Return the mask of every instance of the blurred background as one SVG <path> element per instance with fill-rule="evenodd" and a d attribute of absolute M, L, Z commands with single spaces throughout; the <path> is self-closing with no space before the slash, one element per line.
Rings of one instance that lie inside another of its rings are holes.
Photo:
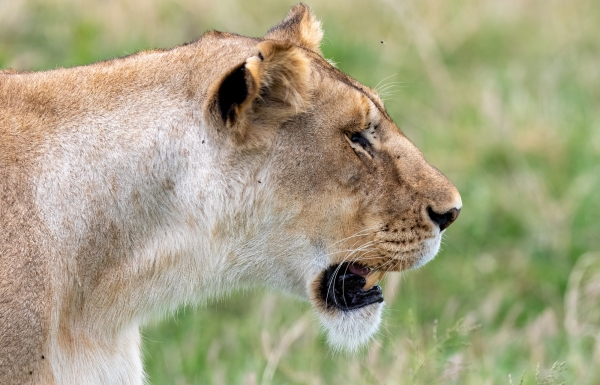
<path fill-rule="evenodd" d="M 381 330 L 373 344 L 355 355 L 331 352 L 326 345 L 308 305 L 274 293 L 246 292 L 197 308 L 183 308 L 175 314 L 152 322 L 143 329 L 145 362 L 150 384 L 595 384 L 600 384 L 600 99 L 600 2 L 592 0 L 336 0 L 306 2 L 323 22 L 325 37 L 321 50 L 345 72 L 365 84 L 378 89 L 396 123 L 434 165 L 443 171 L 461 191 L 464 207 L 458 221 L 447 230 L 442 250 L 434 261 L 417 271 L 388 275 L 383 284 L 388 305 Z M 295 0 L 221 1 L 191 0 L 0 0 L 0 69 L 41 70 L 86 64 L 156 47 L 170 47 L 197 39 L 204 31 L 215 29 L 259 37 L 284 17 Z"/>

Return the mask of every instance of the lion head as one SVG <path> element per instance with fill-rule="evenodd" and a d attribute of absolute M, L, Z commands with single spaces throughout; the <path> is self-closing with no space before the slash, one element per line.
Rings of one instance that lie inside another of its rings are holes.
<path fill-rule="evenodd" d="M 233 35 L 214 33 L 202 38 L 233 42 L 222 51 L 239 49 L 234 44 L 241 44 L 251 54 L 246 59 L 227 69 L 210 90 L 205 112 L 215 132 L 227 137 L 231 147 L 222 151 L 222 161 L 241 178 L 244 191 L 236 194 L 241 208 L 227 217 L 240 225 L 227 224 L 227 236 L 243 240 L 231 257 L 238 266 L 258 265 L 247 274 L 269 286 L 274 286 L 310 300 L 328 334 L 330 343 L 337 348 L 355 348 L 371 338 L 378 326 L 384 298 L 380 287 L 375 285 L 385 272 L 398 272 L 421 266 L 431 260 L 439 250 L 442 233 L 458 217 L 462 204 L 458 191 L 444 175 L 425 160 L 422 154 L 402 133 L 391 119 L 377 93 L 341 72 L 324 59 L 319 49 L 322 33 L 320 24 L 304 5 L 296 5 L 280 24 L 271 29 L 264 38 L 243 40 Z"/>

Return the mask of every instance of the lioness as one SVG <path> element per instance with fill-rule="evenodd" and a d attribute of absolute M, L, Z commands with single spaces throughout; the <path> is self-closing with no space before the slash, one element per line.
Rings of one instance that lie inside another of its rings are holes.
<path fill-rule="evenodd" d="M 36 73 L 1 72 L 0 77 L 0 383 L 79 384 L 141 384 L 143 380 L 139 327 L 151 314 L 224 294 L 235 288 L 262 285 L 310 300 L 334 348 L 353 349 L 369 340 L 378 327 L 383 304 L 382 288 L 374 285 L 384 272 L 410 269 L 430 261 L 438 251 L 442 232 L 455 220 L 462 206 L 458 190 L 432 166 L 392 122 L 376 93 L 337 70 L 320 53 L 321 26 L 305 5 L 298 5 L 261 39 L 210 31 L 196 42 L 168 50 L 155 50 L 87 66 Z"/>

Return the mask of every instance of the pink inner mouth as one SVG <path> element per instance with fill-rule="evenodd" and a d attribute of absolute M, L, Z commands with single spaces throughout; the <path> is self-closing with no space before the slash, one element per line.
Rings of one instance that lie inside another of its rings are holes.
<path fill-rule="evenodd" d="M 371 269 L 367 267 L 363 267 L 352 263 L 348 265 L 348 270 L 352 273 L 362 276 L 362 277 L 366 278 L 369 273 L 370 273 Z"/>

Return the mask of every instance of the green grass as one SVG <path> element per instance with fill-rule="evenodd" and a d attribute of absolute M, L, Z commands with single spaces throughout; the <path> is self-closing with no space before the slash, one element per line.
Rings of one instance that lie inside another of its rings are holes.
<path fill-rule="evenodd" d="M 510 384 L 600 384 L 600 197 L 600 26 L 600 3 L 591 0 L 498 2 L 469 0 L 452 1 L 333 1 L 309 4 L 322 19 L 326 36 L 322 49 L 343 70 L 369 86 L 379 85 L 392 118 L 434 164 L 458 186 L 465 206 L 458 221 L 447 232 L 442 250 L 434 261 L 418 271 L 389 276 L 384 283 L 388 305 L 384 323 L 376 342 L 356 355 L 334 354 L 328 349 L 308 306 L 273 293 L 245 292 L 196 309 L 184 309 L 163 321 L 152 323 L 143 329 L 146 368 L 152 384 Z M 83 64 L 154 47 L 167 47 L 195 39 L 204 31 L 213 28 L 258 36 L 283 18 L 292 3 L 269 0 L 258 2 L 225 1 L 219 6 L 196 0 L 150 2 L 115 0 L 107 2 L 31 0 L 3 4 L 0 8 L 0 67 L 35 70 Z"/>

